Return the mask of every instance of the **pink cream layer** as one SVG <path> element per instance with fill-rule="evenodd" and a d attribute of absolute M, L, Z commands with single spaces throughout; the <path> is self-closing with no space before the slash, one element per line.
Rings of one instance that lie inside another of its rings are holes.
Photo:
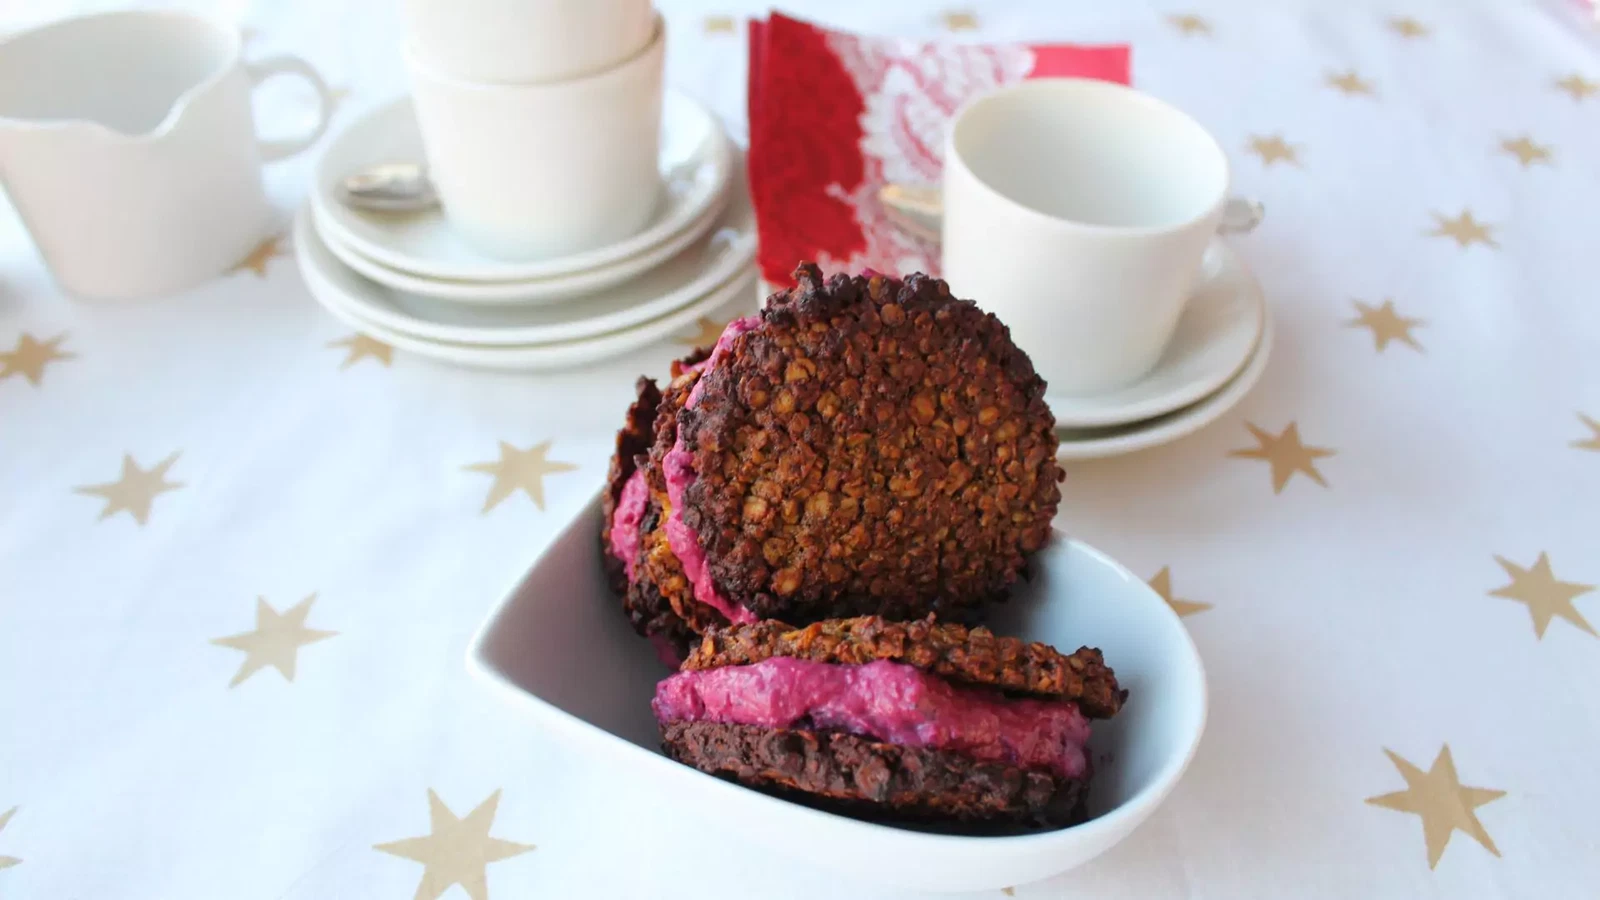
<path fill-rule="evenodd" d="M 629 582 L 634 580 L 636 563 L 640 542 L 640 529 L 648 504 L 648 489 L 643 470 L 636 469 L 624 485 L 613 513 L 610 534 L 610 547 L 612 554 L 623 562 Z"/>
<path fill-rule="evenodd" d="M 726 598 L 716 587 L 709 569 L 709 562 L 695 530 L 683 521 L 684 493 L 697 477 L 692 456 L 685 446 L 680 430 L 675 446 L 662 458 L 663 474 L 671 507 L 664 525 L 669 546 L 682 565 L 686 577 L 693 589 L 696 601 L 717 609 L 731 622 L 737 624 L 757 621 L 757 617 L 750 611 Z M 685 401 L 685 409 L 696 407 L 703 390 L 706 376 L 728 353 L 735 338 L 759 326 L 759 316 L 749 316 L 731 321 L 726 327 L 707 359 L 690 368 L 702 374 Z"/>
<path fill-rule="evenodd" d="M 978 760 L 1045 768 L 1070 779 L 1084 775 L 1087 767 L 1085 748 L 1091 728 L 1075 703 L 1008 697 L 990 690 L 957 687 L 909 665 L 885 661 L 856 665 L 837 665 L 778 657 L 757 664 L 678 673 L 659 683 L 652 706 L 658 721 L 706 721 L 777 728 L 795 726 L 842 730 L 898 745 L 954 751 Z"/>

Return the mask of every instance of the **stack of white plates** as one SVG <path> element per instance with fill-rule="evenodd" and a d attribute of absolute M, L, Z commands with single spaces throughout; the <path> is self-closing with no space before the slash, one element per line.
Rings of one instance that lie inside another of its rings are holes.
<path fill-rule="evenodd" d="M 340 203 L 338 188 L 344 177 L 383 162 L 421 162 L 424 152 L 410 101 L 404 97 L 368 111 L 331 140 L 318 164 L 310 200 L 295 221 L 296 256 L 310 292 L 329 312 L 357 330 L 406 351 L 461 365 L 512 370 L 540 370 L 578 365 L 626 353 L 665 338 L 739 297 L 754 297 L 755 220 L 740 152 L 728 139 L 714 116 L 687 96 L 668 91 L 663 108 L 661 166 L 665 188 L 656 214 L 639 233 L 609 246 L 569 256 L 526 263 L 503 262 L 479 254 L 461 240 L 438 209 L 402 214 L 355 210 Z"/>
<path fill-rule="evenodd" d="M 1115 391 L 1091 396 L 1047 395 L 1046 399 L 1056 419 L 1062 459 L 1084 459 L 1116 455 L 1163 444 L 1189 434 L 1222 416 L 1244 398 L 1265 370 L 1272 346 L 1273 324 L 1259 283 L 1233 250 L 1218 239 L 1208 250 L 1201 283 L 1185 308 L 1173 338 L 1156 368 L 1139 381 Z"/>

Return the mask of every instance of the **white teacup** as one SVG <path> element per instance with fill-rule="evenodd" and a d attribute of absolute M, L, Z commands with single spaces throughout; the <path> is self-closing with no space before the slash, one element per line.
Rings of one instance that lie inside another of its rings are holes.
<path fill-rule="evenodd" d="M 214 276 L 241 260 L 265 236 L 273 217 L 261 181 L 260 163 L 290 156 L 313 143 L 326 126 L 333 105 L 329 92 L 314 70 L 299 58 L 284 56 L 243 63 L 237 31 L 185 13 L 129 10 L 67 19 L 0 39 L 0 179 L 58 282 L 70 293 L 95 298 L 145 297 L 179 291 Z M 287 140 L 257 140 L 252 117 L 251 90 L 266 78 L 284 72 L 309 80 L 321 99 L 318 120 L 305 135 Z"/>
<path fill-rule="evenodd" d="M 1157 365 L 1199 276 L 1203 257 L 1228 212 L 1251 217 L 1248 203 L 1228 201 L 1229 165 L 1222 148 L 1202 126 L 1178 109 L 1122 85 L 1087 79 L 1038 79 L 1017 84 L 976 99 L 958 112 L 947 139 L 943 186 L 942 267 L 953 291 L 1001 317 L 1054 394 L 1088 395 L 1136 382 Z M 1239 222 L 1239 231 L 1253 227 L 1254 220 Z"/>
<path fill-rule="evenodd" d="M 544 259 L 601 247 L 639 231 L 656 209 L 663 191 L 658 167 L 665 30 L 658 14 L 651 42 L 636 55 L 615 67 L 583 79 L 536 85 L 481 84 L 452 77 L 425 65 L 412 45 L 406 53 L 417 117 L 430 172 L 447 218 L 463 238 L 485 254 L 511 261 Z"/>
<path fill-rule="evenodd" d="M 600 72 L 636 55 L 651 41 L 655 27 L 650 0 L 406 0 L 407 40 L 420 61 L 433 70 L 468 81 L 526 84 L 573 79 Z"/>

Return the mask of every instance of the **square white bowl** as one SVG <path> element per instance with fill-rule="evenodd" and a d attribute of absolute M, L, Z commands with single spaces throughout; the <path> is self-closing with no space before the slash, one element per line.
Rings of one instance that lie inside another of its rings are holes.
<path fill-rule="evenodd" d="M 1130 698 L 1114 720 L 1094 722 L 1090 750 L 1096 769 L 1089 796 L 1091 820 L 1079 826 L 1018 836 L 969 837 L 934 834 L 859 821 L 780 800 L 680 765 L 659 753 L 659 733 L 649 705 L 656 683 L 669 674 L 648 643 L 633 633 L 603 575 L 600 553 L 600 503 L 597 495 L 551 543 L 514 591 L 490 615 L 469 647 L 467 668 L 607 769 L 642 779 L 638 814 L 690 815 L 703 838 L 717 842 L 756 841 L 788 857 L 878 883 L 923 890 L 952 891 L 993 889 L 1047 878 L 1088 861 L 1122 840 L 1161 803 L 1189 764 L 1204 728 L 1207 706 L 1205 676 L 1196 648 L 1176 615 L 1148 585 L 1098 550 L 1059 535 L 1036 557 L 1033 577 L 1012 599 L 992 610 L 993 631 L 1047 642 L 1068 653 L 1082 645 L 1100 647 Z"/>

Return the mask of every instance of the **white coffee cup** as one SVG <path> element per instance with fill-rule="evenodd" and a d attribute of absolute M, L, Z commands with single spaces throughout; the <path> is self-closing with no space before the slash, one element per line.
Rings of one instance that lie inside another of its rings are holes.
<path fill-rule="evenodd" d="M 1090 395 L 1134 383 L 1157 365 L 1200 274 L 1203 257 L 1228 212 L 1244 217 L 1237 230 L 1253 227 L 1251 204 L 1228 200 L 1229 163 L 1219 144 L 1200 124 L 1172 106 L 1124 86 L 1090 79 L 1039 79 L 1020 83 L 973 100 L 958 112 L 947 137 L 943 183 L 942 268 L 952 290 L 1002 319 L 1054 394 Z"/>
<path fill-rule="evenodd" d="M 650 0 L 405 0 L 407 40 L 420 61 L 434 71 L 467 81 L 526 84 L 566 80 L 600 72 L 636 55 L 651 41 L 655 27 Z"/>
<path fill-rule="evenodd" d="M 657 15 L 653 40 L 638 54 L 615 67 L 582 79 L 542 85 L 506 85 L 475 83 L 448 76 L 425 65 L 411 46 L 406 54 L 418 122 L 430 171 L 447 218 L 462 237 L 485 254 L 514 262 L 547 258 L 601 247 L 639 231 L 656 209 L 663 190 L 658 166 L 665 25 Z"/>
<path fill-rule="evenodd" d="M 314 70 L 299 58 L 283 56 L 243 63 L 237 31 L 189 14 L 163 11 L 124 11 L 67 19 L 0 39 L 0 179 L 58 282 L 73 295 L 98 298 L 134 298 L 173 293 L 215 276 L 244 258 L 272 226 L 273 215 L 262 188 L 261 163 L 290 156 L 313 143 L 326 127 L 333 99 Z M 303 136 L 285 140 L 257 140 L 252 116 L 251 91 L 265 79 L 279 73 L 292 73 L 309 81 L 320 97 L 318 120 Z"/>

